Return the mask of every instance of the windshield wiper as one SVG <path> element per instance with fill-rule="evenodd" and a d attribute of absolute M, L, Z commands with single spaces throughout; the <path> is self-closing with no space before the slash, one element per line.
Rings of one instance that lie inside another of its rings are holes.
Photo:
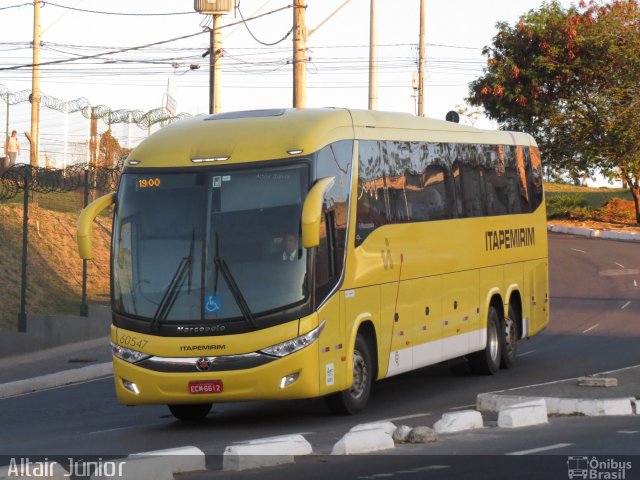
<path fill-rule="evenodd" d="M 225 279 L 236 302 L 240 310 L 244 317 L 254 330 L 257 328 L 253 315 L 242 293 L 228 267 L 225 260 L 216 254 L 214 258 L 214 263 Z"/>
<path fill-rule="evenodd" d="M 175 303 L 181 292 L 182 287 L 188 278 L 188 294 L 191 294 L 193 254 L 195 239 L 195 228 L 192 235 L 188 256 L 181 259 L 158 306 L 150 325 L 151 330 L 156 331 L 159 329 L 160 322 L 166 320 Z"/>

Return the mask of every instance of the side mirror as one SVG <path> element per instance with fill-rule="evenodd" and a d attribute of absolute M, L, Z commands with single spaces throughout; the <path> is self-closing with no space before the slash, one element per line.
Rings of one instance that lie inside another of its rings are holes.
<path fill-rule="evenodd" d="M 333 184 L 335 177 L 325 177 L 317 181 L 308 193 L 303 206 L 302 215 L 302 239 L 303 247 L 308 248 L 317 247 L 320 243 L 320 227 L 322 211 L 323 198 L 325 193 Z"/>
<path fill-rule="evenodd" d="M 93 254 L 92 237 L 92 225 L 94 220 L 99 213 L 114 203 L 115 203 L 116 194 L 112 192 L 97 199 L 84 208 L 79 217 L 77 225 L 77 238 L 78 250 L 80 258 L 84 260 L 88 260 L 92 258 Z"/>

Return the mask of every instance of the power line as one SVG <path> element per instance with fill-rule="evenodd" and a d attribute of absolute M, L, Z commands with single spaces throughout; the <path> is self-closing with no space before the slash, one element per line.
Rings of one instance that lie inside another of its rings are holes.
<path fill-rule="evenodd" d="M 4 10 L 8 9 L 21 7 L 26 6 L 33 5 L 33 3 L 22 3 L 24 4 L 13 5 L 5 7 L 0 7 L 0 10 Z"/>
<path fill-rule="evenodd" d="M 73 62 L 79 60 L 91 59 L 124 52 L 144 49 L 153 46 L 161 45 L 197 36 L 207 32 L 211 29 L 165 40 L 139 46 L 123 48 L 106 52 L 90 55 L 79 56 L 75 58 L 64 59 L 46 62 L 41 62 L 38 64 L 27 64 L 0 68 L 0 71 L 15 70 L 34 67 Z M 279 12 L 291 8 L 291 4 L 263 14 L 257 15 L 248 19 L 221 26 L 220 28 L 226 28 L 253 20 Z"/>
<path fill-rule="evenodd" d="M 164 16 L 177 15 L 196 14 L 196 11 L 182 12 L 149 13 L 133 13 L 111 12 L 99 11 L 93 10 L 83 9 L 61 5 L 54 3 L 46 1 L 42 1 L 42 6 L 50 5 L 55 7 L 86 13 L 107 15 L 124 16 Z"/>
<path fill-rule="evenodd" d="M 258 39 L 251 31 L 247 23 L 244 18 L 240 9 L 240 3 L 238 1 L 237 10 L 247 31 L 254 40 L 259 43 L 265 46 L 273 46 L 278 44 L 282 42 L 291 35 L 293 31 L 293 27 L 279 40 L 272 43 L 266 43 Z"/>

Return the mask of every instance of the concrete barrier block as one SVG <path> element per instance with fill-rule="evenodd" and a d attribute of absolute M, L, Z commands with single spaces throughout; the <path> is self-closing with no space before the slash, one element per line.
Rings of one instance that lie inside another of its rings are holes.
<path fill-rule="evenodd" d="M 528 426 L 548 423 L 546 402 L 542 399 L 538 399 L 532 401 L 520 403 L 500 408 L 498 415 L 498 427 L 507 428 L 515 428 Z"/>
<path fill-rule="evenodd" d="M 483 427 L 483 420 L 480 412 L 473 410 L 464 410 L 456 412 L 446 413 L 434 425 L 434 429 L 438 434 L 447 433 L 451 433 L 466 430 L 481 428 Z"/>
<path fill-rule="evenodd" d="M 376 422 L 361 424 L 359 424 L 350 429 L 350 432 L 355 432 L 369 430 L 380 430 L 384 431 L 388 435 L 392 436 L 396 430 L 396 425 L 389 421 L 384 422 Z"/>
<path fill-rule="evenodd" d="M 334 446 L 331 453 L 333 455 L 346 455 L 367 453 L 390 449 L 394 449 L 395 445 L 392 436 L 382 429 L 368 429 L 370 430 L 353 431 L 349 432 L 342 437 Z"/>
<path fill-rule="evenodd" d="M 230 471 L 240 471 L 284 464 L 294 462 L 294 456 L 307 455 L 312 453 L 312 448 L 308 441 L 301 435 L 288 435 L 258 439 L 235 445 L 227 446 L 223 454 L 223 470 Z"/>
<path fill-rule="evenodd" d="M 196 447 L 187 446 L 178 448 L 138 453 L 130 455 L 122 462 L 122 466 L 117 478 L 124 480 L 173 480 L 174 474 L 206 470 L 205 457 L 204 453 Z M 91 476 L 91 480 L 106 480 L 114 477 L 105 473 L 105 474 Z"/>

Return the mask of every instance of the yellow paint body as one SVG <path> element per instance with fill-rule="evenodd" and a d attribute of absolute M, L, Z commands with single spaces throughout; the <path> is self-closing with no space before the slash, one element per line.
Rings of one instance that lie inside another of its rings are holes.
<path fill-rule="evenodd" d="M 200 116 L 166 127 L 146 140 L 130 154 L 128 172 L 140 167 L 198 167 L 193 158 L 229 157 L 223 165 L 286 158 L 289 150 L 302 150 L 306 155 L 339 140 L 355 140 L 346 258 L 342 281 L 337 290 L 311 316 L 251 333 L 205 337 L 162 337 L 112 328 L 112 342 L 126 347 L 137 342 L 136 350 L 160 357 L 211 357 L 252 353 L 310 331 L 325 321 L 324 331 L 313 344 L 293 354 L 258 367 L 235 371 L 180 373 L 160 373 L 114 358 L 115 385 L 119 400 L 125 404 L 171 404 L 317 397 L 349 388 L 353 380 L 353 352 L 356 335 L 363 323 L 372 324 L 376 336 L 377 379 L 482 349 L 491 299 L 499 298 L 507 315 L 509 300 L 519 296 L 526 329 L 522 336 L 532 336 L 544 329 L 549 320 L 547 239 L 544 200 L 534 213 L 386 225 L 372 231 L 361 245 L 355 248 L 358 148 L 360 140 L 382 140 L 536 146 L 534 140 L 526 134 L 484 131 L 460 125 L 399 114 L 338 109 L 322 110 L 290 110 L 279 116 L 209 121 Z M 536 241 L 525 248 L 489 249 L 487 233 L 531 228 Z M 223 380 L 223 392 L 212 394 L 189 394 L 187 384 L 194 380 Z M 280 388 L 282 377 L 298 371 L 299 379 L 288 387 Z M 216 349 L 184 352 L 183 345 L 217 345 Z M 137 395 L 123 387 L 123 379 L 135 383 L 141 392 Z"/>

